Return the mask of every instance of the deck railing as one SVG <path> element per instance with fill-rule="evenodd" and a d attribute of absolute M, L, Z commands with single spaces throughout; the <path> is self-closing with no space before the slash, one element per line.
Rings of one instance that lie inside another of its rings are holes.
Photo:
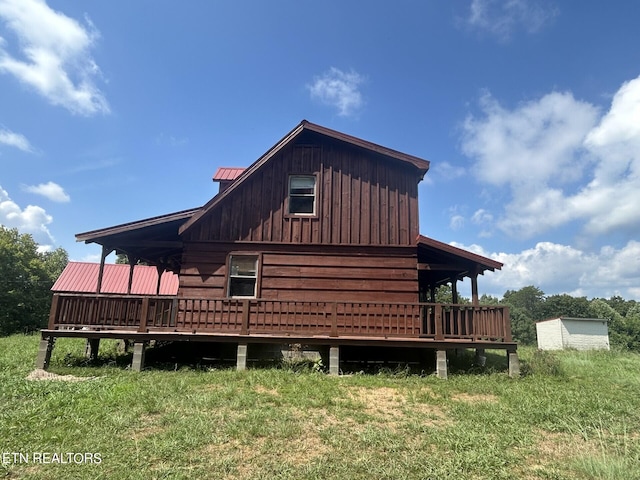
<path fill-rule="evenodd" d="M 49 322 L 49 329 L 127 329 L 140 332 L 162 331 L 202 333 L 308 335 L 419 338 L 502 341 L 512 342 L 508 307 L 502 306 L 475 306 L 462 304 L 366 302 L 348 301 L 310 301 L 247 299 L 198 299 L 155 296 L 148 297 L 115 295 L 54 294 Z"/>

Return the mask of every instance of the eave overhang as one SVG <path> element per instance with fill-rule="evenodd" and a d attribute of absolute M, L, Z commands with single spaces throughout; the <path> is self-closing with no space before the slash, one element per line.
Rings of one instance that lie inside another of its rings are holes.
<path fill-rule="evenodd" d="M 100 244 L 107 249 L 114 250 L 118 253 L 123 253 L 156 265 L 163 263 L 167 264 L 179 262 L 182 251 L 182 242 L 178 233 L 179 227 L 200 209 L 195 208 L 105 228 L 77 234 L 75 239 L 80 242 Z"/>
<path fill-rule="evenodd" d="M 501 270 L 503 263 L 468 251 L 425 236 L 421 235 L 417 237 L 418 253 L 418 270 L 424 272 L 434 284 L 441 284 L 455 279 L 459 280 L 468 277 L 474 277 L 488 271 Z"/>

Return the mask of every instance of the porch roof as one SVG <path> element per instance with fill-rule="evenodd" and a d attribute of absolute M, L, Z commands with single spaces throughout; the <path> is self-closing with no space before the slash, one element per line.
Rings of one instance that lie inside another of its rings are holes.
<path fill-rule="evenodd" d="M 428 283 L 436 285 L 449 282 L 453 278 L 458 279 L 475 276 L 490 271 L 500 270 L 504 264 L 497 261 L 439 241 L 425 236 L 421 235 L 417 237 L 418 255 L 418 268 L 421 273 Z"/>
<path fill-rule="evenodd" d="M 111 294 L 156 295 L 158 286 L 158 270 L 154 267 L 135 264 L 132 278 L 131 291 L 128 292 L 130 265 L 122 264 L 105 264 L 101 289 L 100 293 Z M 69 262 L 50 290 L 55 292 L 76 293 L 96 293 L 100 268 L 100 263 L 78 262 Z M 171 272 L 165 270 L 160 279 L 160 295 L 177 295 L 179 281 L 178 276 Z"/>
<path fill-rule="evenodd" d="M 87 243 L 97 243 L 108 249 L 113 249 L 118 253 L 124 253 L 131 257 L 135 257 L 155 265 L 162 265 L 170 267 L 174 270 L 178 269 L 182 253 L 182 242 L 178 232 L 179 227 L 200 209 L 195 208 L 105 228 L 77 234 L 75 240 Z"/>

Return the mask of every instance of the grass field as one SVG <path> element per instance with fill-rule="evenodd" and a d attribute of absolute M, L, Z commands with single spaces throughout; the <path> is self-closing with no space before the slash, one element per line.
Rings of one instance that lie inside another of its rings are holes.
<path fill-rule="evenodd" d="M 0 337 L 0 409 L 1 477 L 33 479 L 161 479 L 285 478 L 290 479 L 640 479 L 640 355 L 610 352 L 538 354 L 532 349 L 521 349 L 523 379 L 509 379 L 502 363 L 504 354 L 490 356 L 486 369 L 451 375 L 447 381 L 401 368 L 377 373 L 332 377 L 288 364 L 275 368 L 255 368 L 240 372 L 225 366 L 155 368 L 137 374 L 126 368 L 128 358 L 117 355 L 116 345 L 103 341 L 99 366 L 83 365 L 83 341 L 58 339 L 49 371 L 57 374 L 91 378 L 82 381 L 30 380 L 39 339 L 35 336 Z"/>

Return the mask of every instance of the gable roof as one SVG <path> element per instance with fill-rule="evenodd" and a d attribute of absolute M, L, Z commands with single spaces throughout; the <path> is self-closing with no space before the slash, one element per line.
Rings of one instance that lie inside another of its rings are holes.
<path fill-rule="evenodd" d="M 69 262 L 50 290 L 55 292 L 96 293 L 100 267 L 100 263 L 76 262 Z M 111 294 L 127 294 L 129 279 L 130 265 L 124 264 L 105 264 L 101 289 L 100 293 Z M 156 268 L 151 266 L 135 265 L 134 270 L 130 295 L 155 295 L 157 289 L 158 273 Z M 166 270 L 161 277 L 159 295 L 177 295 L 179 281 L 178 276 Z"/>
<path fill-rule="evenodd" d="M 364 140 L 303 120 L 299 124 L 251 165 L 242 172 L 228 188 L 214 197 L 180 227 L 179 233 L 183 234 L 188 230 L 212 209 L 235 190 L 248 178 L 265 164 L 275 155 L 305 131 L 313 132 L 393 159 L 413 165 L 416 169 L 420 180 L 428 170 L 430 165 L 429 161 Z"/>

